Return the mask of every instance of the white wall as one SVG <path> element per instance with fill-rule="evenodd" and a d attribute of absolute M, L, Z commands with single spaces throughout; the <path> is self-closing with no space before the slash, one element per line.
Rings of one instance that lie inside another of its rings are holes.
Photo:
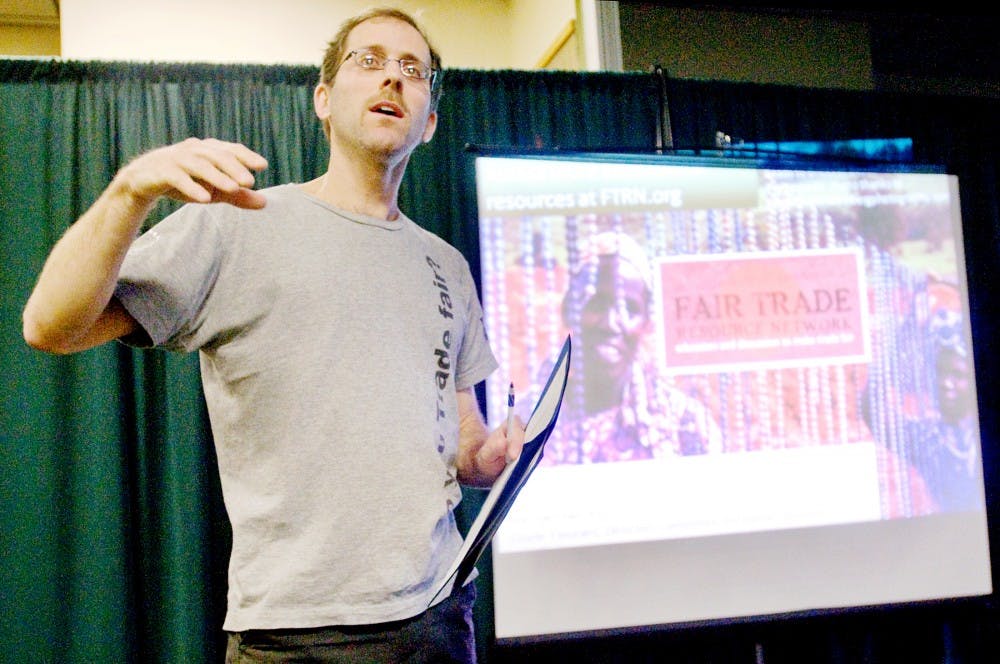
<path fill-rule="evenodd" d="M 389 3 L 367 0 L 62 0 L 60 6 L 62 29 L 61 55 L 64 59 L 91 60 L 289 64 L 318 65 L 325 46 L 343 20 L 370 7 Z M 424 25 L 443 58 L 445 67 L 477 69 L 531 68 L 576 10 L 574 0 L 391 0 L 391 4 L 414 15 Z M 526 16 L 516 19 L 511 15 L 515 8 Z"/>

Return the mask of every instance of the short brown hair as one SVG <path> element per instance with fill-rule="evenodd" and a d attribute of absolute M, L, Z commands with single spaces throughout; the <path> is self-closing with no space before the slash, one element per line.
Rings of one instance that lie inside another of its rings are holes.
<path fill-rule="evenodd" d="M 436 74 L 432 80 L 431 99 L 431 110 L 436 109 L 442 88 L 441 83 L 442 75 L 440 55 L 431 43 L 425 31 L 415 19 L 406 12 L 393 8 L 375 8 L 353 17 L 344 22 L 326 48 L 320 70 L 319 83 L 331 83 L 346 56 L 346 45 L 347 39 L 352 30 L 360 24 L 373 19 L 394 19 L 407 23 L 417 30 L 428 46 L 431 58 L 431 67 L 435 70 Z"/>

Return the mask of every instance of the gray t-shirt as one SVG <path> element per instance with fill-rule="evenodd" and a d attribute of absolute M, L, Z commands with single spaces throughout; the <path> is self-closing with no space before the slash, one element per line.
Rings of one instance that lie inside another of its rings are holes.
<path fill-rule="evenodd" d="M 233 529 L 226 630 L 374 623 L 410 617 L 425 609 L 462 543 L 452 512 L 461 497 L 455 466 L 459 430 L 455 391 L 480 383 L 497 365 L 486 338 L 481 309 L 468 264 L 457 250 L 403 216 L 392 222 L 339 211 L 290 184 L 264 190 L 269 203 L 262 211 L 248 211 L 225 205 L 186 205 L 136 240 L 123 265 L 116 295 L 142 327 L 150 344 L 172 350 L 200 352 L 201 373 L 219 462 L 224 499 Z"/>

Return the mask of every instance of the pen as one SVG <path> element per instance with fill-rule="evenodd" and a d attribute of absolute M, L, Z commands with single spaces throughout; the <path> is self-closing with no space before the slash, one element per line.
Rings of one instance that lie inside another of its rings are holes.
<path fill-rule="evenodd" d="M 508 409 L 506 425 L 505 434 L 509 435 L 513 422 L 515 398 L 514 387 L 513 382 L 510 382 L 509 386 L 507 402 Z"/>
<path fill-rule="evenodd" d="M 507 400 L 508 408 L 505 432 L 505 435 L 509 435 L 513 424 L 514 414 L 514 402 L 515 404 L 514 387 L 513 382 L 510 382 L 508 392 L 508 396 Z M 511 457 L 508 450 L 506 458 L 508 464 L 514 461 L 515 459 Z"/>

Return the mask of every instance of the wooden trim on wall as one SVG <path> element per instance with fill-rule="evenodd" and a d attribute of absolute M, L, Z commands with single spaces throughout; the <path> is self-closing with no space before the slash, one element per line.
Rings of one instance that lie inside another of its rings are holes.
<path fill-rule="evenodd" d="M 540 69 L 548 66 L 554 59 L 559 52 L 573 36 L 575 32 L 576 19 L 570 19 L 567 24 L 556 38 L 539 59 L 535 66 Z"/>

